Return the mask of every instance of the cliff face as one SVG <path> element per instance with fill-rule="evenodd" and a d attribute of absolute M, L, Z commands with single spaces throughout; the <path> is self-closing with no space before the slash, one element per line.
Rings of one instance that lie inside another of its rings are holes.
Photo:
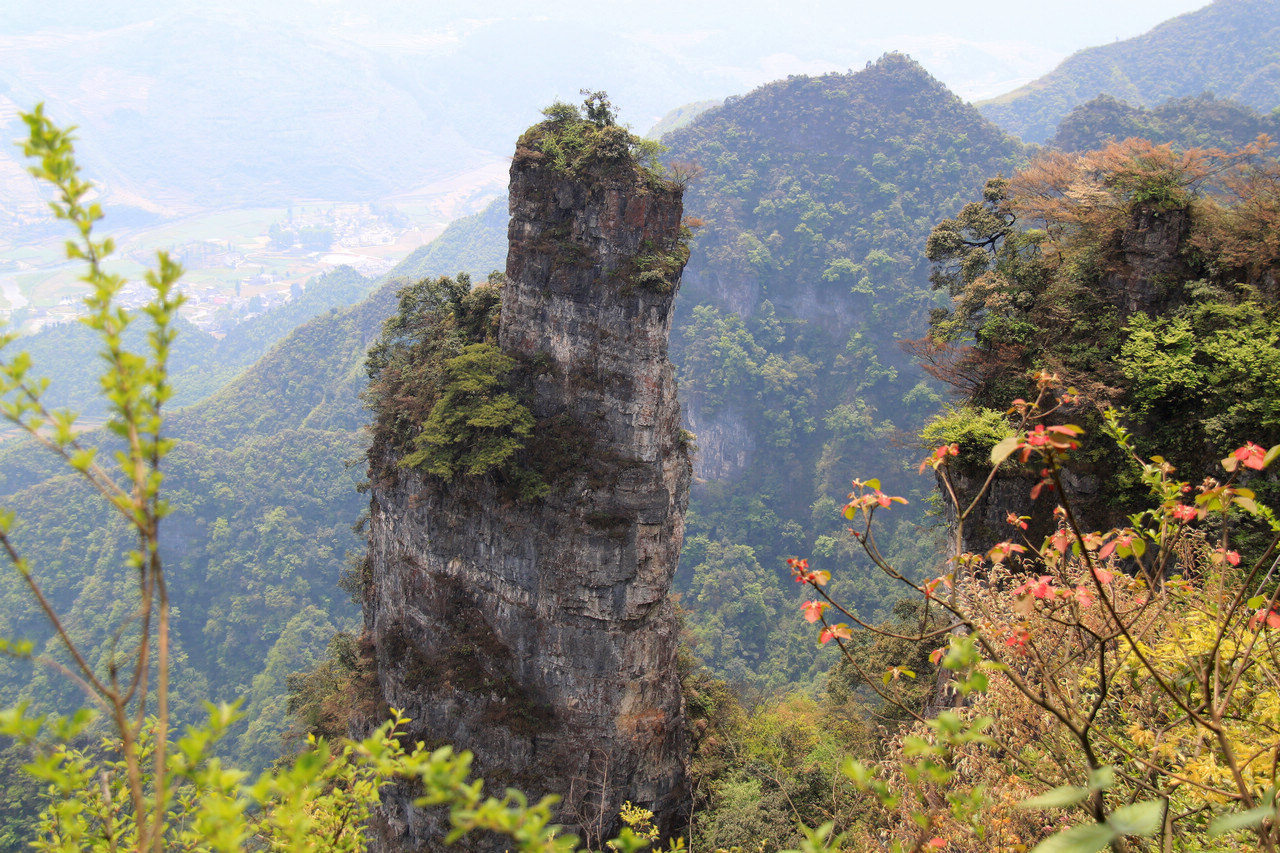
<path fill-rule="evenodd" d="M 1187 261 L 1187 243 L 1191 218 L 1188 209 L 1159 210 L 1137 204 L 1130 213 L 1128 221 L 1109 250 L 1115 253 L 1115 269 L 1098 277 L 1094 285 L 1106 311 L 1114 315 L 1117 328 L 1139 312 L 1155 317 L 1168 316 L 1188 300 L 1183 285 L 1197 276 Z M 1024 535 L 1037 544 L 1059 527 L 1052 511 L 1062 498 L 1048 489 L 1033 501 L 1029 493 L 1039 478 L 1032 468 L 1002 469 L 967 519 L 960 546 L 962 552 L 984 553 L 1000 542 L 1008 540 L 1013 532 L 1006 519 L 1009 513 L 1028 518 L 1029 528 Z M 1063 486 L 1082 525 L 1089 530 L 1102 530 L 1124 525 L 1130 509 L 1117 502 L 1113 491 L 1107 491 L 1108 481 L 1114 479 L 1113 457 L 1104 457 L 1104 463 L 1082 463 L 1077 455 L 1062 472 Z M 952 484 L 962 507 L 968 507 L 985 482 L 990 470 L 986 464 L 975 467 L 956 464 L 951 467 Z M 1079 404 L 1060 409 L 1057 422 L 1083 423 L 1088 416 Z M 1098 398 L 1089 400 L 1086 405 L 1108 405 L 1116 402 L 1121 389 L 1104 386 Z M 944 500 L 944 514 L 950 530 L 955 530 L 956 508 Z M 939 492 L 947 494 L 939 478 Z M 1107 441 L 1099 435 L 1094 441 Z"/>
<path fill-rule="evenodd" d="M 517 502 L 497 482 L 470 476 L 448 481 L 400 467 L 393 449 L 375 447 L 371 457 L 370 575 L 365 617 L 384 701 L 414 718 L 412 737 L 471 750 L 490 790 L 518 787 L 534 800 L 548 793 L 562 796 L 559 819 L 595 846 L 612 830 L 624 800 L 652 808 L 664 830 L 678 823 L 687 798 L 687 747 L 676 663 L 678 621 L 668 595 L 682 541 L 690 472 L 667 345 L 671 308 L 680 271 L 681 192 L 639 168 L 625 147 L 586 157 L 571 170 L 555 163 L 527 133 L 511 168 L 508 282 L 503 289 L 498 341 L 502 349 L 527 367 L 522 395 L 557 455 L 543 471 L 551 489 L 542 497 Z M 372 833 L 377 849 L 419 849 L 438 839 L 442 818 L 411 808 L 412 791 L 389 795 Z"/>

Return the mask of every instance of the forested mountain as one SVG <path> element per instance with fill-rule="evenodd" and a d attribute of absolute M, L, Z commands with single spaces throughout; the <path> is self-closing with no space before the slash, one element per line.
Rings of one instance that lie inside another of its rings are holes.
<path fill-rule="evenodd" d="M 1097 398 L 1126 404 L 1143 420 L 1136 439 L 1144 450 L 1181 441 L 1188 470 L 1218 461 L 1221 443 L 1256 425 L 1262 438 L 1280 441 L 1277 358 L 1275 199 L 1276 174 L 1240 160 L 1212 173 L 1239 196 L 1226 207 L 1205 188 L 1213 163 L 1140 144 L 1083 159 L 1054 154 L 1025 171 L 1027 149 L 902 54 L 889 54 L 857 73 L 791 77 L 704 110 L 665 136 L 667 164 L 687 185 L 684 210 L 696 234 L 675 309 L 671 340 L 685 422 L 696 446 L 695 477 L 677 583 L 694 654 L 750 697 L 822 683 L 835 656 L 814 651 L 787 556 L 837 570 L 828 591 L 873 622 L 892 618 L 897 591 L 852 548 L 839 509 L 852 477 L 880 477 L 886 491 L 911 498 L 881 533 L 880 548 L 908 576 L 934 564 L 940 552 L 939 519 L 926 511 L 935 479 L 917 474 L 920 432 L 946 404 L 948 391 L 918 365 L 912 343 L 932 330 L 939 344 L 977 344 L 965 365 L 984 386 L 964 399 L 976 409 L 932 423 L 935 431 L 998 421 L 1009 396 L 1026 393 L 1027 371 L 1047 363 Z M 195 716 L 200 701 L 243 698 L 246 717 L 228 742 L 245 767 L 260 768 L 280 754 L 291 677 L 318 664 L 335 633 L 353 628 L 357 610 L 340 581 L 362 544 L 366 352 L 396 308 L 398 289 L 421 278 L 467 271 L 478 277 L 506 264 L 506 199 L 456 223 L 375 283 L 345 268 L 311 283 L 297 300 L 236 327 L 221 340 L 184 325 L 174 353 L 175 408 L 164 488 L 173 510 L 163 529 L 162 549 L 174 596 L 174 705 L 179 718 Z M 699 745 L 716 789 L 701 832 L 718 847 L 749 837 L 782 839 L 800 819 L 831 813 L 861 827 L 860 806 L 836 803 L 834 757 L 857 747 L 880 755 L 862 685 L 846 667 L 830 676 L 822 706 L 795 693 L 748 720 L 724 689 L 699 675 L 689 695 L 696 726 L 723 712 L 726 730 L 753 739 L 742 755 L 774 754 L 772 788 L 726 742 Z M 122 557 L 132 543 L 80 485 L 16 440 L 0 446 L 0 504 L 21 519 L 12 533 L 71 632 L 88 648 L 105 649 L 129 613 Z M 1147 108 L 1103 96 L 1054 113 L 1043 99 L 1030 121 L 1058 124 L 1054 144 L 1076 151 L 1135 134 L 1163 143 L 1235 146 L 1277 128 L 1276 119 L 1237 101 L 1195 94 Z M 91 344 L 78 327 L 60 327 L 27 341 L 38 367 L 58 375 L 49 400 L 94 414 Z M 0 657 L 0 706 L 30 699 L 39 709 L 76 707 L 82 698 L 59 673 Z M 940 219 L 965 235 L 965 214 L 1003 229 L 979 263 L 932 250 L 935 263 L 959 263 L 951 290 L 924 250 Z M 1208 37 L 1236 14 L 1274 16 L 1276 0 L 1221 0 L 1143 37 L 1159 48 L 1192 31 Z M 8 635 L 36 640 L 56 657 L 41 615 L 12 573 L 0 577 L 0 617 Z M 931 685 L 925 647 L 887 648 L 867 642 L 858 648 L 887 668 L 914 654 L 917 700 Z M 1275 83 L 1275 54 L 1257 49 L 1260 65 L 1242 99 Z M 0 823 L 27 807 L 0 798 Z M 1131 483 L 1110 484 L 1107 496 L 1129 497 Z M 0 750 L 0 787 L 15 761 Z M 1256 20 L 1235 49 L 1253 45 Z M 1215 62 L 1208 47 L 1189 61 Z M 1105 204 L 1071 208 L 1083 196 Z"/>
<path fill-rule="evenodd" d="M 646 136 L 653 139 L 660 139 L 665 135 L 685 126 L 708 109 L 721 105 L 723 101 L 719 99 L 712 99 L 685 104 L 670 111 L 661 118 L 646 132 Z"/>
<path fill-rule="evenodd" d="M 1280 106 L 1280 0 L 1216 0 L 1209 6 L 1167 21 L 1144 35 L 1113 44 L 1089 48 L 1073 54 L 1052 72 L 1008 94 L 979 104 L 982 115 L 1028 142 L 1042 142 L 1052 137 L 1060 120 L 1075 107 L 1103 93 L 1133 104 L 1151 107 L 1173 98 L 1192 96 L 1208 91 L 1266 112 Z"/>
<path fill-rule="evenodd" d="M 843 564 L 853 559 L 837 536 L 843 528 L 837 510 L 852 477 L 881 476 L 899 492 L 923 496 L 924 479 L 908 473 L 903 446 L 942 402 L 899 343 L 924 334 L 930 310 L 938 306 L 921 248 L 939 213 L 975 198 L 987 174 L 1013 171 L 1022 149 L 905 56 L 891 53 L 866 70 L 851 74 L 790 78 L 728 101 L 664 138 L 669 162 L 697 164 L 686 198 L 686 214 L 703 219 L 684 278 L 671 340 L 686 422 L 696 436 L 695 482 L 678 585 L 701 656 L 735 681 L 776 687 L 815 672 L 815 657 L 799 638 L 792 581 L 783 560 L 798 554 Z M 868 577 L 864 588 L 842 592 L 873 613 L 882 613 L 893 596 Z M 907 551 L 926 540 L 916 513 L 890 547 Z"/>
<path fill-rule="evenodd" d="M 244 373 L 207 400 L 171 415 L 169 435 L 177 442 L 168 462 L 166 487 L 173 509 L 161 537 L 174 592 L 175 702 L 181 717 L 200 713 L 200 701 L 244 698 L 247 718 L 237 729 L 235 743 L 246 766 L 260 768 L 283 748 L 278 736 L 287 724 L 286 676 L 313 666 L 337 630 L 352 627 L 358 610 L 338 584 L 349 554 L 361 546 L 354 529 L 366 502 L 356 488 L 363 478 L 364 412 L 358 396 L 364 380 L 363 354 L 395 307 L 395 291 L 409 281 L 403 268 L 424 276 L 468 260 L 450 256 L 437 247 L 383 277 L 373 294 L 352 308 L 333 307 L 288 333 Z M 34 568 L 55 605 L 90 647 L 101 647 L 123 617 L 127 578 L 120 574 L 125 535 L 82 487 L 23 441 L 10 441 L 0 452 L 0 502 L 22 519 L 14 538 L 19 548 L 32 555 Z M 79 703 L 76 688 L 52 672 L 7 659 L 0 661 L 0 695 L 7 704 L 25 696 L 45 708 Z M 0 609 L 9 635 L 38 640 L 48 635 L 42 617 L 10 573 L 0 583 Z M 267 343 L 282 321 L 268 316 L 218 343 L 192 335 L 215 365 L 219 352 L 230 360 Z M 370 281 L 338 275 L 315 292 L 339 293 L 352 286 L 368 289 Z M 174 377 L 180 394 L 192 395 L 185 370 Z M 291 311 L 305 309 L 305 296 Z"/>
<path fill-rule="evenodd" d="M 1170 143 L 1180 148 L 1201 147 L 1238 148 L 1251 142 L 1264 133 L 1274 137 L 1280 133 L 1280 111 L 1265 115 L 1241 103 L 1207 94 L 1171 99 L 1151 109 L 1135 106 L 1107 95 L 1101 95 L 1074 108 L 1061 122 L 1055 135 L 1048 143 L 1050 147 L 1066 151 L 1081 152 L 1101 148 L 1107 141 L 1137 137 L 1159 144 Z"/>

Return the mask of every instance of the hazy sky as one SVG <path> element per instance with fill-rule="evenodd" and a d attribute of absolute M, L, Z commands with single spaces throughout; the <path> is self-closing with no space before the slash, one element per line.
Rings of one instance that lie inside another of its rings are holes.
<path fill-rule="evenodd" d="M 81 127 L 81 154 L 106 192 L 148 211 L 178 211 L 264 198 L 378 198 L 452 181 L 484 193 L 499 189 L 512 140 L 555 99 L 575 101 L 581 88 L 608 90 L 626 123 L 642 133 L 669 111 L 690 102 L 741 94 L 790 74 L 856 70 L 888 51 L 905 51 L 957 94 L 972 101 L 999 95 L 1047 72 L 1073 51 L 1142 34 L 1168 19 L 1206 5 L 1204 0 L 1075 0 L 1053 3 L 1028 0 L 655 0 L 621 3 L 596 0 L 481 0 L 465 3 L 430 0 L 0 0 L 0 131 L 18 136 L 17 110 L 43 101 L 57 121 Z M 45 212 L 13 149 L 0 150 L 0 199 L 37 217 Z"/>
<path fill-rule="evenodd" d="M 651 0 L 647 2 L 594 2 L 590 0 L 483 0 L 467 3 L 432 0 L 0 0 L 0 34 L 47 29 L 105 28 L 181 10 L 217 13 L 276 26 L 360 32 L 370 39 L 444 41 L 502 21 L 541 19 L 589 26 L 670 50 L 704 52 L 708 60 L 724 62 L 727 79 L 751 86 L 790 73 L 848 68 L 889 50 L 907 50 L 963 96 L 981 97 L 999 93 L 1004 85 L 1040 75 L 1074 50 L 1136 35 L 1173 16 L 1207 5 L 1203 0 L 1077 0 L 1055 3 L 1020 0 L 895 0 L 787 0 Z M 531 40 L 529 49 L 536 52 L 541 45 Z M 590 49 L 581 58 L 589 64 Z"/>

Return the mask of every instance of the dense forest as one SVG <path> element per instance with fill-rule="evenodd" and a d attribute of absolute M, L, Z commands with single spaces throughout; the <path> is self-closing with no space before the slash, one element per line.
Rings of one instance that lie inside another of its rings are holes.
<path fill-rule="evenodd" d="M 704 171 L 689 187 L 685 209 L 703 221 L 682 287 L 671 339 L 686 420 L 700 449 L 678 585 L 699 641 L 695 652 L 730 681 L 768 691 L 821 674 L 828 663 L 810 653 L 789 615 L 798 601 L 783 559 L 801 552 L 837 562 L 852 560 L 836 510 L 853 476 L 881 476 L 920 507 L 927 487 L 901 458 L 924 422 L 941 404 L 940 388 L 929 381 L 900 343 L 924 335 L 930 311 L 939 306 L 920 248 L 940 213 L 962 205 L 989 174 L 1010 173 L 1021 161 L 1023 150 L 905 56 L 890 53 L 866 71 L 778 82 L 708 111 L 666 138 L 669 163 L 696 162 Z M 885 546 L 916 568 L 931 561 L 927 519 L 914 510 Z M 893 603 L 887 589 L 868 574 L 844 593 L 872 612 L 887 615 Z"/>
<path fill-rule="evenodd" d="M 1108 95 L 1101 95 L 1074 108 L 1061 122 L 1048 147 L 1065 151 L 1080 152 L 1101 148 L 1107 141 L 1141 138 L 1157 144 L 1171 144 L 1181 148 L 1196 147 L 1233 150 L 1253 142 L 1261 133 L 1275 137 L 1280 130 L 1280 113 L 1263 114 L 1239 102 L 1206 94 L 1171 99 L 1149 109 L 1133 105 Z"/>

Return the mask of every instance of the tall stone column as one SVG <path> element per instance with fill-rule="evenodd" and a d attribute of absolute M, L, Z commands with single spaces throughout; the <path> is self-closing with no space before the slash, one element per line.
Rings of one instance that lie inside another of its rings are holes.
<path fill-rule="evenodd" d="M 518 787 L 535 800 L 547 793 L 561 796 L 559 821 L 597 846 L 617 828 L 617 812 L 625 800 L 653 809 L 663 829 L 677 825 L 688 802 L 686 733 L 676 663 L 678 622 L 669 593 L 681 545 L 690 474 L 668 345 L 672 305 L 683 261 L 681 190 L 637 164 L 621 127 L 592 130 L 604 144 L 567 166 L 544 151 L 559 126 L 548 121 L 523 136 L 511 167 L 508 281 L 502 292 L 499 346 L 526 367 L 522 393 L 542 430 L 555 432 L 558 448 L 544 497 L 518 501 L 485 477 L 442 479 L 400 467 L 392 454 L 371 453 L 370 585 L 364 614 L 384 701 L 414 718 L 412 737 L 472 751 L 490 790 Z M 412 808 L 412 790 L 392 791 L 371 832 L 376 849 L 428 849 L 442 828 L 441 818 Z"/>

